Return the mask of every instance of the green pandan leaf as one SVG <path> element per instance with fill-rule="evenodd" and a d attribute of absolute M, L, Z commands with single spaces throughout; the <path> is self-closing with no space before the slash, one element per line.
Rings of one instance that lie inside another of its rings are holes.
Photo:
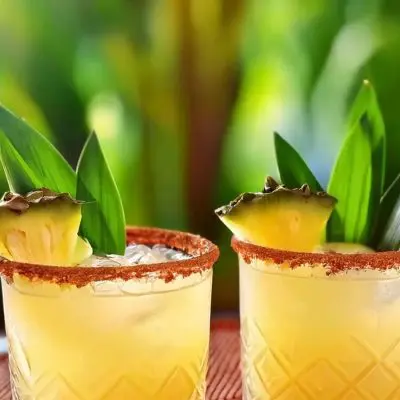
<path fill-rule="evenodd" d="M 66 192 L 74 196 L 76 187 L 76 176 L 73 170 L 67 162 L 53 145 L 43 136 L 18 117 L 4 107 L 0 105 L 0 132 L 4 134 L 19 156 L 19 160 L 24 162 L 39 181 L 38 184 L 41 187 L 46 187 L 56 192 Z M 19 176 L 17 173 L 13 175 L 13 184 L 17 186 L 23 186 L 25 182 L 18 182 Z M 16 161 L 12 163 L 15 167 L 20 161 Z M 9 166 L 10 173 L 14 168 Z"/>
<path fill-rule="evenodd" d="M 0 132 L 0 159 L 10 190 L 16 193 L 25 194 L 34 189 L 42 187 L 40 180 L 36 177 L 34 173 L 25 161 L 20 156 L 13 147 L 5 136 Z"/>
<path fill-rule="evenodd" d="M 368 203 L 368 211 L 365 215 L 365 220 L 361 220 L 359 224 L 360 228 L 365 223 L 365 234 L 361 235 L 355 235 L 355 232 L 351 233 L 348 229 L 350 220 L 353 220 L 350 226 L 354 226 L 354 219 L 352 215 L 343 215 L 343 205 L 338 207 L 342 207 L 341 212 L 337 211 L 333 213 L 328 226 L 328 239 L 331 240 L 361 241 L 366 244 L 371 245 L 376 244 L 377 233 L 376 231 L 381 225 L 379 221 L 380 203 L 384 185 L 385 173 L 386 139 L 384 123 L 373 87 L 369 81 L 364 81 L 350 108 L 347 124 L 348 137 L 355 134 L 353 133 L 358 130 L 360 139 L 362 130 L 364 136 L 368 141 L 370 149 L 370 158 L 366 159 L 363 164 L 358 165 L 350 160 L 351 156 L 351 149 L 349 149 L 349 159 L 341 162 L 344 170 L 346 167 L 344 163 L 349 162 L 348 169 L 355 168 L 363 168 L 367 161 L 370 165 L 371 177 L 368 184 L 369 190 L 368 196 L 364 199 L 364 203 Z M 340 178 L 334 169 L 331 175 L 331 183 L 327 189 L 330 190 L 332 182 L 339 182 Z M 339 197 L 339 203 L 347 202 L 347 198 Z M 347 213 L 354 212 L 350 206 Z M 342 195 L 347 191 L 344 187 Z M 352 141 L 356 141 L 353 136 Z M 364 192 L 368 189 L 364 188 Z"/>
<path fill-rule="evenodd" d="M 378 245 L 379 250 L 400 250 L 400 173 L 386 191 L 382 197 L 379 218 L 379 222 L 377 228 L 377 232 L 380 236 L 377 235 Z"/>
<path fill-rule="evenodd" d="M 339 200 L 334 213 L 328 224 L 327 232 L 328 240 L 338 242 L 343 241 L 347 242 L 368 243 L 371 233 L 371 229 L 374 213 L 373 207 L 375 203 L 372 187 L 373 178 L 372 169 L 372 146 L 365 128 L 366 120 L 365 114 L 359 124 L 354 125 L 353 130 L 346 138 L 338 157 L 332 173 L 328 187 L 328 193 L 335 197 Z"/>
<path fill-rule="evenodd" d="M 368 134 L 369 139 L 371 143 L 372 153 L 372 162 L 374 175 L 374 186 L 376 186 L 380 189 L 382 194 L 385 182 L 386 148 L 386 138 L 384 121 L 379 106 L 374 88 L 369 81 L 365 80 L 362 85 L 357 95 L 351 108 L 348 120 L 348 125 L 349 131 L 360 121 L 362 121 L 362 115 L 367 116 L 363 120 L 365 130 Z"/>
<path fill-rule="evenodd" d="M 350 133 L 355 125 L 360 121 L 364 131 L 367 135 L 370 142 L 372 153 L 371 160 L 372 172 L 371 195 L 371 233 L 367 244 L 376 246 L 377 238 L 380 234 L 378 231 L 379 226 L 378 222 L 380 210 L 380 203 L 385 183 L 386 149 L 386 138 L 384 121 L 380 110 L 375 91 L 370 81 L 364 80 L 350 110 L 348 121 L 348 129 Z"/>
<path fill-rule="evenodd" d="M 123 208 L 119 193 L 113 177 L 102 152 L 97 136 L 93 133 L 89 137 L 83 149 L 78 163 L 77 172 L 77 199 L 89 202 L 82 210 L 81 235 L 89 240 L 96 253 L 117 254 L 123 254 L 126 246 L 125 227 L 125 220 Z"/>
<path fill-rule="evenodd" d="M 373 169 L 377 172 L 376 183 L 381 189 L 383 192 L 385 174 L 386 156 L 386 140 L 385 127 L 382 114 L 378 103 L 375 91 L 372 85 L 368 80 L 364 80 L 362 85 L 350 109 L 348 120 L 348 131 L 351 132 L 353 128 L 358 122 L 362 120 L 363 115 L 366 115 L 366 119 L 370 126 L 367 131 L 370 140 L 373 153 Z"/>
<path fill-rule="evenodd" d="M 274 133 L 275 152 L 280 176 L 282 183 L 291 188 L 301 187 L 303 184 L 307 183 L 313 191 L 323 191 L 322 187 L 319 183 L 306 163 L 295 149 L 284 139 L 277 133 Z"/>

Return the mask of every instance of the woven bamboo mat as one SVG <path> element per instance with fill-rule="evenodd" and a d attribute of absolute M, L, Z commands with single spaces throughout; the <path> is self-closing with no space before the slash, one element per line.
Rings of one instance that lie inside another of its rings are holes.
<path fill-rule="evenodd" d="M 208 379 L 208 383 L 207 400 L 241 400 L 240 354 L 239 327 L 237 320 L 233 319 L 213 319 L 211 326 L 211 336 L 210 359 Z M 7 400 L 11 399 L 7 358 L 4 357 L 0 359 L 0 400 Z"/>

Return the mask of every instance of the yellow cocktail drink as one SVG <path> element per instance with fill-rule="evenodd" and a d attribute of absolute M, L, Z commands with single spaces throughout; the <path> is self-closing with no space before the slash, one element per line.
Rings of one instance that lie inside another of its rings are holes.
<path fill-rule="evenodd" d="M 192 255 L 193 259 L 166 263 L 128 267 L 73 267 L 67 268 L 25 265 L 8 262 L 1 263 L 3 278 L 3 294 L 10 353 L 11 380 L 14 399 L 57 400 L 98 400 L 146 399 L 169 400 L 173 399 L 200 400 L 205 399 L 205 381 L 208 353 L 212 272 L 212 265 L 219 251 L 209 242 L 196 236 L 167 231 L 138 229 L 130 231 L 130 239 L 148 244 L 161 243 L 178 248 Z"/>
<path fill-rule="evenodd" d="M 268 249 L 233 239 L 233 246 L 239 254 L 240 270 L 241 325 L 244 395 L 245 400 L 309 400 L 383 400 L 400 398 L 400 253 L 350 254 L 310 254 Z"/>

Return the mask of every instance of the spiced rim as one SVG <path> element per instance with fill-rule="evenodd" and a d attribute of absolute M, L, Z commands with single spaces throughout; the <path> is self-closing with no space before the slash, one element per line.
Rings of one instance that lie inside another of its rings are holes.
<path fill-rule="evenodd" d="M 184 232 L 164 229 L 143 227 L 127 227 L 127 243 L 133 243 L 149 245 L 162 244 L 189 254 L 193 258 L 182 260 L 151 264 L 141 264 L 133 266 L 121 266 L 99 267 L 81 266 L 73 267 L 40 265 L 6 260 L 0 260 L 0 274 L 12 283 L 14 273 L 35 281 L 45 281 L 61 285 L 66 284 L 82 287 L 92 282 L 100 281 L 140 279 L 152 273 L 157 273 L 157 278 L 162 279 L 166 282 L 170 282 L 178 276 L 186 277 L 192 274 L 210 270 L 219 257 L 218 247 L 208 240 L 200 236 Z"/>
<path fill-rule="evenodd" d="M 309 253 L 269 248 L 260 246 L 240 240 L 233 235 L 231 244 L 234 251 L 242 256 L 245 262 L 249 263 L 254 259 L 265 261 L 271 261 L 276 264 L 284 264 L 292 268 L 307 265 L 313 265 L 318 264 L 328 268 L 330 273 L 334 273 L 352 269 L 376 269 L 381 270 L 396 269 L 400 269 L 400 251 L 391 251 L 371 253 L 344 254 L 342 253 Z"/>

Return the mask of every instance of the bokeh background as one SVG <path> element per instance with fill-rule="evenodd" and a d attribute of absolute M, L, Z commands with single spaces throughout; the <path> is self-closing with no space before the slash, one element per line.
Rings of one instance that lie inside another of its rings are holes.
<path fill-rule="evenodd" d="M 322 183 L 326 181 L 345 132 L 343 127 L 347 107 L 363 78 L 370 78 L 377 91 L 388 133 L 388 185 L 400 170 L 399 154 L 400 138 L 400 2 L 396 0 L 82 0 L 54 1 L 2 0 L 0 15 L 0 101 L 51 139 L 74 167 L 86 137 L 93 128 L 97 133 L 120 188 L 129 223 L 187 230 L 204 235 L 221 246 L 222 255 L 215 272 L 214 309 L 236 309 L 238 300 L 236 259 L 229 246 L 230 234 L 214 216 L 213 209 L 225 203 L 242 191 L 261 189 L 266 174 L 277 175 L 271 138 L 273 131 L 278 131 L 301 152 Z M 2 190 L 7 189 L 3 177 L 0 184 Z"/>

